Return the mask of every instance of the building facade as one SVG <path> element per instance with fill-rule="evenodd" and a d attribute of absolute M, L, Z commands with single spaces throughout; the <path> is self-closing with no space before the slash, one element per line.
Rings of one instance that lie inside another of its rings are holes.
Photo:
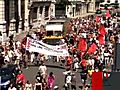
<path fill-rule="evenodd" d="M 73 17 L 82 15 L 87 13 L 91 13 L 95 12 L 95 0 L 69 0 L 70 3 L 71 1 L 71 5 L 67 5 L 66 8 L 66 15 L 69 17 Z"/>
<path fill-rule="evenodd" d="M 34 22 L 38 22 L 39 25 L 39 21 L 43 23 L 40 24 L 45 24 L 45 20 L 44 22 L 45 19 L 49 19 L 52 17 L 50 16 L 55 16 L 55 0 L 31 0 L 27 3 L 25 3 L 29 5 L 25 5 L 29 7 L 24 10 L 27 12 L 27 16 L 25 16 L 27 20 L 28 24 L 33 24 Z"/>
<path fill-rule="evenodd" d="M 36 22 L 40 23 L 39 22 L 39 21 L 43 23 L 41 24 L 44 24 L 44 20 L 46 19 L 50 19 L 52 17 L 61 17 L 66 16 L 70 18 L 73 17 L 81 15 L 92 12 L 95 12 L 95 1 L 97 0 L 30 0 L 29 3 L 29 11 L 27 8 L 26 11 L 29 12 L 29 18 L 27 17 L 28 18 L 27 22 L 30 24 Z"/>
<path fill-rule="evenodd" d="M 0 41 L 5 41 L 10 36 L 14 34 L 15 36 L 18 32 L 19 33 L 24 30 L 29 30 L 29 26 L 35 26 L 39 27 L 40 25 L 44 25 L 46 20 L 50 20 L 53 17 L 63 17 L 65 16 L 71 18 L 73 17 L 82 15 L 90 12 L 94 12 L 95 10 L 95 1 L 97 0 L 0 0 Z"/>
<path fill-rule="evenodd" d="M 21 14 L 22 16 L 21 11 L 22 9 L 21 8 L 22 0 L 0 0 L 0 41 L 4 41 L 8 39 L 8 37 L 14 34 L 15 35 L 16 33 L 20 33 L 22 29 L 22 19 Z"/>

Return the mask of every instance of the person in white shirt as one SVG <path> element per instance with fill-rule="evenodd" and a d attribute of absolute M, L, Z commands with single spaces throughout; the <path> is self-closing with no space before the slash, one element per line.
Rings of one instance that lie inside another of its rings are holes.
<path fill-rule="evenodd" d="M 14 54 L 14 53 L 10 48 L 7 53 L 8 53 L 8 55 L 10 62 L 12 62 L 12 58 Z"/>
<path fill-rule="evenodd" d="M 17 48 L 20 48 L 21 46 L 21 42 L 19 41 L 16 42 Z"/>
<path fill-rule="evenodd" d="M 30 61 L 33 62 L 34 62 L 35 56 L 36 55 L 32 52 L 31 51 L 31 56 Z"/>
<path fill-rule="evenodd" d="M 71 81 L 72 79 L 71 72 L 68 72 L 65 76 L 65 90 L 69 90 L 70 88 Z"/>
<path fill-rule="evenodd" d="M 94 69 L 94 64 L 95 62 L 93 58 L 90 58 L 88 61 L 89 65 L 93 68 L 91 69 Z"/>
<path fill-rule="evenodd" d="M 31 35 L 33 39 L 37 39 L 37 37 L 34 31 Z"/>
<path fill-rule="evenodd" d="M 6 63 L 10 63 L 10 58 L 9 60 L 8 52 L 5 52 L 4 57 L 5 64 Z"/>
<path fill-rule="evenodd" d="M 25 86 L 24 90 L 33 90 L 32 84 L 28 81 L 27 81 L 25 85 Z"/>
<path fill-rule="evenodd" d="M 10 88 L 9 86 L 8 90 L 17 90 L 17 88 L 12 85 L 14 84 L 10 84 Z"/>
<path fill-rule="evenodd" d="M 39 71 L 45 80 L 46 77 L 47 68 L 44 63 L 45 62 L 41 62 L 41 64 L 39 68 Z"/>
<path fill-rule="evenodd" d="M 22 57 L 22 53 L 18 50 L 20 49 L 16 49 L 14 55 L 15 53 L 16 59 L 14 63 L 15 64 L 19 66 L 20 68 L 20 61 Z"/>

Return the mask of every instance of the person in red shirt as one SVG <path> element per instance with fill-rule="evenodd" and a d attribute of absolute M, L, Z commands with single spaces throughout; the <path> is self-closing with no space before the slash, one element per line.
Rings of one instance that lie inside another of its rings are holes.
<path fill-rule="evenodd" d="M 80 64 L 82 68 L 82 70 L 86 68 L 88 64 L 88 62 L 84 59 L 82 60 L 81 60 Z"/>
<path fill-rule="evenodd" d="M 19 71 L 19 75 L 18 73 L 16 82 L 19 88 L 22 88 L 19 90 L 23 90 L 24 86 L 26 81 L 25 76 L 22 72 L 23 71 Z"/>
<path fill-rule="evenodd" d="M 67 64 L 68 68 L 71 68 L 73 59 L 72 58 L 70 55 L 67 59 Z"/>

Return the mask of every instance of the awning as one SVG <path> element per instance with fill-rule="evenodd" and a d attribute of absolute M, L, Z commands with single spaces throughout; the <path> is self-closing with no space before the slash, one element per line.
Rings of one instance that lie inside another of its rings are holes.
<path fill-rule="evenodd" d="M 63 25 L 59 24 L 61 25 L 56 25 L 50 24 L 52 25 L 46 25 L 46 31 L 63 31 Z"/>

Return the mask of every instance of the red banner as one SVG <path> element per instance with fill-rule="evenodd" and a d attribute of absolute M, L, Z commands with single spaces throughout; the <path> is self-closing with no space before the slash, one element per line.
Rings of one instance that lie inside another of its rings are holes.
<path fill-rule="evenodd" d="M 92 75 L 92 90 L 103 90 L 103 83 L 102 76 L 102 72 L 93 72 Z"/>
<path fill-rule="evenodd" d="M 106 31 L 104 25 L 100 25 L 99 29 L 99 33 L 104 36 L 106 33 Z"/>
<path fill-rule="evenodd" d="M 99 35 L 98 38 L 99 43 L 100 45 L 104 45 L 105 43 L 104 36 L 103 35 Z"/>
<path fill-rule="evenodd" d="M 82 38 L 81 37 L 78 45 L 78 49 L 82 51 L 86 51 L 87 47 L 87 44 L 86 39 Z"/>
<path fill-rule="evenodd" d="M 100 17 L 98 16 L 96 16 L 96 22 L 100 22 Z"/>
<path fill-rule="evenodd" d="M 109 17 L 107 18 L 111 17 L 110 11 L 108 10 L 106 14 L 106 17 Z"/>
<path fill-rule="evenodd" d="M 97 45 L 94 43 L 93 43 L 88 50 L 89 55 L 90 54 L 93 54 L 97 49 Z"/>

